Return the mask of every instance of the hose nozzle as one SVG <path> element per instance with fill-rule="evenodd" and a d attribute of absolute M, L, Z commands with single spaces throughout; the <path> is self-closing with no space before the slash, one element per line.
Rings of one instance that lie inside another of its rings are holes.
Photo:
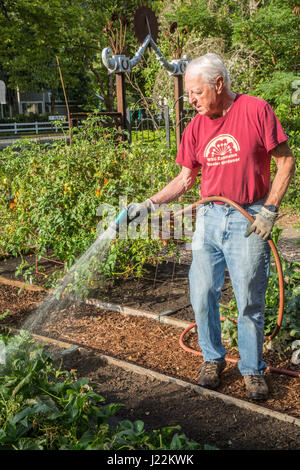
<path fill-rule="evenodd" d="M 127 208 L 124 208 L 119 214 L 115 220 L 111 223 L 110 227 L 116 230 L 117 231 L 121 222 L 127 217 Z"/>

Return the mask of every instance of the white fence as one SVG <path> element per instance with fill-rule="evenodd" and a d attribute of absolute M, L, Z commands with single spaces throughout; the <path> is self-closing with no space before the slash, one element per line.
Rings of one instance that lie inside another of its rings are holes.
<path fill-rule="evenodd" d="M 54 133 L 60 132 L 62 128 L 67 130 L 69 126 L 68 122 L 61 122 L 58 126 L 53 122 L 30 122 L 26 123 L 18 122 L 13 122 L 11 123 L 0 124 L 0 133 L 11 134 L 25 134 L 23 133 L 30 134 L 34 134 L 38 135 L 42 131 L 47 131 L 50 133 Z"/>

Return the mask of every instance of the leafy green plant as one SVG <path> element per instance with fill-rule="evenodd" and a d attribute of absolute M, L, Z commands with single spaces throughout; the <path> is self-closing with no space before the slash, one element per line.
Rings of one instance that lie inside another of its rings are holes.
<path fill-rule="evenodd" d="M 291 263 L 281 258 L 284 281 L 284 293 L 285 299 L 284 312 L 282 324 L 278 334 L 273 341 L 279 341 L 288 347 L 292 341 L 300 338 L 300 321 L 299 317 L 300 305 L 300 291 L 299 287 L 300 271 L 300 263 L 296 262 Z M 269 283 L 265 298 L 265 336 L 271 335 L 275 329 L 278 319 L 278 313 L 280 297 L 280 293 L 277 270 L 275 266 L 271 265 Z M 230 318 L 237 318 L 237 307 L 235 298 L 234 296 L 226 307 L 221 307 L 221 312 L 226 318 L 222 325 L 222 333 L 232 347 L 237 347 L 237 325 Z"/>
<path fill-rule="evenodd" d="M 8 308 L 6 311 L 0 314 L 0 321 L 4 319 L 10 314 L 10 310 Z"/>
<path fill-rule="evenodd" d="M 237 314 L 237 309 L 236 300 L 234 296 L 233 297 L 226 306 L 220 304 L 220 312 L 223 318 L 224 318 L 221 324 L 222 332 L 222 336 L 231 347 L 236 348 L 238 347 L 238 340 L 237 319 L 238 315 Z"/>
<path fill-rule="evenodd" d="M 300 263 L 296 262 L 290 263 L 281 259 L 284 277 L 284 284 L 285 300 L 284 313 L 282 325 L 278 338 L 285 342 L 294 340 L 300 338 L 300 321 L 299 317 L 300 303 L 300 291 L 299 287 L 300 271 L 299 273 Z M 269 288 L 267 292 L 266 301 L 266 314 L 267 322 L 266 333 L 269 334 L 274 329 L 276 324 L 279 301 L 279 290 L 276 270 L 272 268 Z"/>
<path fill-rule="evenodd" d="M 28 332 L 22 332 L 16 336 L 0 336 L 6 347 L 5 363 L 0 365 L 0 450 L 93 450 L 168 449 L 200 449 L 200 445 L 179 433 L 180 426 L 165 427 L 147 433 L 141 420 L 133 422 L 126 419 L 113 426 L 108 421 L 123 405 L 119 403 L 104 404 L 104 398 L 95 391 L 95 387 L 89 384 L 88 379 L 77 379 L 74 371 L 64 371 L 55 365 L 51 356 L 40 346 L 35 345 Z"/>

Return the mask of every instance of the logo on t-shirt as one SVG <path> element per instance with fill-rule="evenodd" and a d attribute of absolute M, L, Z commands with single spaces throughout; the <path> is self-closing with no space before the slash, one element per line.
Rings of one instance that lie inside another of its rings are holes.
<path fill-rule="evenodd" d="M 207 166 L 215 166 L 238 162 L 240 159 L 239 155 L 240 147 L 236 139 L 232 136 L 228 134 L 221 134 L 210 141 L 207 145 L 204 152 L 204 156 L 207 160 Z"/>

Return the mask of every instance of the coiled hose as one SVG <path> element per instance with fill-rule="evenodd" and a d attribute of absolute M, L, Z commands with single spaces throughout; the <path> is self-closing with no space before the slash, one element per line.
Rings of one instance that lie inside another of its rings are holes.
<path fill-rule="evenodd" d="M 283 273 L 280 258 L 276 247 L 272 239 L 268 238 L 268 242 L 274 256 L 278 276 L 279 286 L 279 307 L 277 321 L 275 328 L 272 334 L 266 337 L 265 340 L 271 340 L 276 337 L 280 329 L 282 322 L 284 311 L 284 284 Z M 174 217 L 188 210 L 191 210 L 201 204 L 212 202 L 221 202 L 230 205 L 241 213 L 252 223 L 254 222 L 254 218 L 249 213 L 236 203 L 224 197 L 218 196 L 212 196 L 200 200 L 192 204 L 184 209 L 174 213 Z M 180 346 L 186 351 L 198 355 L 202 356 L 202 352 L 189 347 L 184 342 L 184 338 L 187 333 L 196 326 L 195 322 L 186 328 L 180 336 L 179 341 Z M 289 375 L 300 378 L 300 373 L 284 369 L 275 368 L 268 365 L 266 371 Z M 226 357 L 226 361 L 230 362 L 237 363 L 239 359 Z M 221 317 L 221 322 L 227 318 L 225 317 Z M 237 322 L 236 318 L 231 321 Z"/>

